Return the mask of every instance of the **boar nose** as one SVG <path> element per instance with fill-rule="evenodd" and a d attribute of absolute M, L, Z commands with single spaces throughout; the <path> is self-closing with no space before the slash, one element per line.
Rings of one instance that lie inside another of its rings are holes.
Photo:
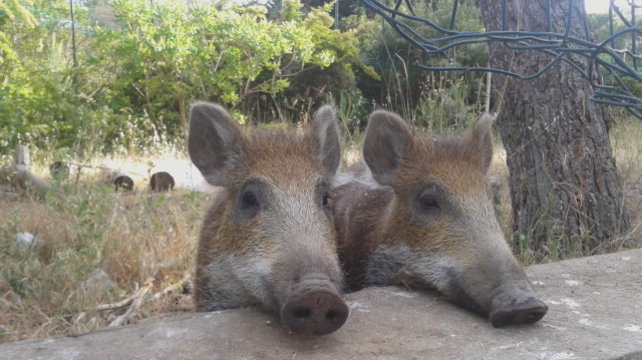
<path fill-rule="evenodd" d="M 512 325 L 531 324 L 536 322 L 543 318 L 549 307 L 539 299 L 533 297 L 529 297 L 521 301 L 514 299 L 503 304 L 499 304 L 499 307 L 492 310 L 490 314 L 490 319 L 492 326 L 497 328 Z"/>
<path fill-rule="evenodd" d="M 345 323 L 349 312 L 348 307 L 340 297 L 333 293 L 326 291 L 311 291 L 287 302 L 283 307 L 281 313 L 281 319 L 289 326 L 291 330 L 297 333 L 307 335 L 323 335 L 331 333 L 337 330 Z"/>

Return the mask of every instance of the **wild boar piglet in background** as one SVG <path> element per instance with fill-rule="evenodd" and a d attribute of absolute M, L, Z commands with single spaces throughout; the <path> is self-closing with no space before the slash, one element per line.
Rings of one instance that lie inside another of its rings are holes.
<path fill-rule="evenodd" d="M 307 130 L 303 133 L 294 130 L 240 129 L 225 109 L 218 105 L 200 102 L 191 107 L 188 146 L 190 158 L 210 184 L 222 187 L 206 215 L 200 234 L 194 284 L 194 299 L 198 310 L 204 311 L 258 305 L 279 313 L 282 320 L 293 332 L 310 335 L 324 335 L 339 329 L 346 321 L 349 310 L 340 295 L 343 284 L 336 251 L 336 234 L 329 205 L 330 186 L 340 162 L 340 145 L 334 110 L 326 106 L 319 109 Z"/>
<path fill-rule="evenodd" d="M 489 318 L 494 327 L 537 322 L 546 314 L 547 307 L 534 292 L 522 268 L 517 262 L 506 242 L 495 215 L 486 174 L 492 158 L 491 117 L 485 114 L 464 138 L 426 134 L 413 135 L 399 116 L 388 111 L 375 111 L 370 118 L 363 145 L 363 156 L 366 164 L 358 163 L 351 168 L 354 178 L 336 189 L 334 211 L 339 240 L 339 256 L 344 268 L 348 288 L 354 290 L 365 286 L 401 284 L 412 287 L 436 289 L 450 299 Z"/>

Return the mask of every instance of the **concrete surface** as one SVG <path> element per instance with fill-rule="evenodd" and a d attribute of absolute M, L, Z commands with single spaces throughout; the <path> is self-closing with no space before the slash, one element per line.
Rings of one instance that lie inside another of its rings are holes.
<path fill-rule="evenodd" d="M 306 338 L 290 334 L 274 317 L 254 309 L 244 309 L 195 314 L 96 332 L 80 336 L 4 344 L 0 346 L 0 359 L 14 360 L 27 359 L 69 360 L 78 359 L 410 359 L 546 359 L 555 360 L 578 359 L 642 359 L 642 249 L 608 255 L 598 256 L 530 267 L 527 271 L 536 288 L 550 307 L 547 316 L 537 324 L 500 329 L 492 329 L 488 321 L 444 301 L 434 294 L 419 294 L 399 288 L 372 288 L 348 295 L 351 314 L 345 326 L 331 335 L 315 338 Z"/>

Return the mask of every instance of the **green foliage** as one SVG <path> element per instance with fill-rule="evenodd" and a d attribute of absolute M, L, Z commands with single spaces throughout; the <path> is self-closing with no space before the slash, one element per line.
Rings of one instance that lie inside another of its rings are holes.
<path fill-rule="evenodd" d="M 66 27 L 68 23 L 64 21 L 66 1 L 47 1 L 48 11 L 35 11 L 40 4 L 36 2 L 19 2 L 22 7 L 20 15 L 0 22 L 0 38 L 4 38 L 7 51 L 1 51 L 0 76 L 0 131 L 3 135 L 0 139 L 0 152 L 5 152 L 19 141 L 45 147 L 53 143 L 58 147 L 72 146 L 86 129 L 79 123 L 87 118 L 88 110 L 83 104 L 83 100 L 75 93 L 74 76 L 71 60 L 70 43 L 71 36 Z M 86 23 L 86 14 L 81 11 L 77 15 L 78 24 Z"/>
<path fill-rule="evenodd" d="M 596 38 L 595 41 L 599 43 L 605 41 L 611 37 L 609 14 L 590 14 L 589 19 Z M 627 54 L 626 50 L 632 49 L 632 37 L 630 33 L 613 39 L 608 45 L 619 50 L 623 60 L 631 66 L 633 65 L 632 57 Z M 642 83 L 630 77 L 621 77 L 624 83 L 634 96 L 642 98 Z M 606 71 L 605 66 L 600 68 L 605 84 L 620 88 L 621 85 L 610 72 Z M 618 16 L 614 15 L 613 22 L 613 33 L 616 33 L 628 27 Z M 603 60 L 613 63 L 614 61 L 611 56 L 600 55 Z M 642 65 L 638 62 L 638 72 Z"/>
<path fill-rule="evenodd" d="M 291 21 L 299 21 L 302 19 L 302 15 L 301 10 L 302 6 L 301 1 L 297 0 L 284 0 L 283 3 L 283 10 L 281 13 L 281 20 L 286 22 Z"/>
<path fill-rule="evenodd" d="M 20 0 L 8 0 L 0 3 L 0 28 L 18 23 L 26 29 L 32 28 L 36 24 L 36 20 L 26 7 L 22 4 Z M 15 51 L 13 49 L 13 43 L 8 33 L 4 31 L 0 31 L 0 68 L 7 68 L 9 61 L 15 61 L 16 59 Z M 25 2 L 25 4 L 29 4 L 29 2 Z"/>
<path fill-rule="evenodd" d="M 328 86 L 319 86 L 321 99 L 349 88 L 356 92 L 354 77 L 356 71 L 376 78 L 374 71 L 360 61 L 357 40 L 353 32 L 334 30 L 330 4 L 304 13 L 298 0 L 286 1 L 281 22 L 268 21 L 262 7 L 222 8 L 206 5 L 187 8 L 179 1 L 153 4 L 145 0 L 117 0 L 113 2 L 120 29 L 95 28 L 89 33 L 78 32 L 78 69 L 73 69 L 69 29 L 64 21 L 64 2 L 39 4 L 39 27 L 15 16 L 11 24 L 3 24 L 1 40 L 0 50 L 4 57 L 14 59 L 3 63 L 3 86 L 0 90 L 0 128 L 5 135 L 0 141 L 2 149 L 10 149 L 18 142 L 27 142 L 40 147 L 75 148 L 88 152 L 97 149 L 113 150 L 117 146 L 124 149 L 145 145 L 162 134 L 166 140 L 176 139 L 182 142 L 189 104 L 195 100 L 217 101 L 232 109 L 239 119 L 258 119 L 265 108 L 252 108 L 258 97 L 266 97 L 286 108 L 301 100 L 299 95 L 311 92 L 309 84 L 316 84 L 330 77 L 338 80 Z M 80 14 L 80 25 L 88 23 L 86 11 Z M 278 98 L 289 90 L 294 95 Z M 21 39 L 9 44 L 11 37 Z"/>
<path fill-rule="evenodd" d="M 345 24 L 354 28 L 362 39 L 363 57 L 365 62 L 373 67 L 381 76 L 381 82 L 376 82 L 364 77 L 359 86 L 365 95 L 386 107 L 394 109 L 410 122 L 418 126 L 436 127 L 436 130 L 468 123 L 461 119 L 477 115 L 483 102 L 479 97 L 482 89 L 478 85 L 485 76 L 481 74 L 470 74 L 465 76 L 468 85 L 461 84 L 462 78 L 461 74 L 446 72 L 429 72 L 412 65 L 416 63 L 433 66 L 486 66 L 488 61 L 486 44 L 472 44 L 463 48 L 450 49 L 446 56 L 427 56 L 404 39 L 385 22 L 368 22 L 365 15 L 355 15 L 344 19 Z M 427 18 L 441 26 L 447 28 L 449 24 L 454 0 L 442 0 L 440 1 L 412 2 L 414 13 L 419 17 Z M 467 1 L 459 3 L 455 28 L 460 31 L 483 31 L 484 28 L 479 8 L 472 2 Z M 427 38 L 438 38 L 444 35 L 426 25 L 415 21 L 403 20 L 406 24 Z M 400 11 L 410 13 L 405 4 L 401 5 Z M 395 6 L 390 1 L 388 6 Z"/>
<path fill-rule="evenodd" d="M 25 0 L 4 0 L 0 5 L 0 25 L 4 25 L 9 22 L 16 21 L 14 20 L 20 19 L 23 21 L 25 26 L 33 27 L 36 23 L 36 18 L 30 13 L 27 7 L 31 4 L 31 1 Z"/>
<path fill-rule="evenodd" d="M 437 133 L 448 133 L 454 129 L 459 130 L 466 129 L 478 119 L 480 114 L 484 111 L 483 107 L 484 101 L 482 97 L 485 83 L 483 82 L 484 78 L 480 79 L 472 74 L 465 74 L 464 76 L 454 77 L 433 77 L 428 79 L 442 82 L 436 84 L 428 83 L 422 92 L 411 117 L 414 125 L 427 128 Z"/>

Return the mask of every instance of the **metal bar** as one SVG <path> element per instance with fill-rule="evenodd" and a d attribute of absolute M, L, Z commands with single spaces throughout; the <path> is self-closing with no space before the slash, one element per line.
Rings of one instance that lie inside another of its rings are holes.
<path fill-rule="evenodd" d="M 335 18 L 334 29 L 338 29 L 339 27 L 339 1 L 341 0 L 336 0 L 334 7 L 335 7 Z"/>
<path fill-rule="evenodd" d="M 642 54 L 637 54 L 637 37 L 642 35 L 642 27 L 630 25 L 636 24 L 635 13 L 630 24 L 611 0 L 609 7 L 609 37 L 599 43 L 592 42 L 584 7 L 580 8 L 577 15 L 581 19 L 573 19 L 576 2 L 572 0 L 567 0 L 569 12 L 565 16 L 566 21 L 565 28 L 561 33 L 554 32 L 552 14 L 553 0 L 547 0 L 546 4 L 547 8 L 546 31 L 540 32 L 509 30 L 508 23 L 508 0 L 501 0 L 501 31 L 479 32 L 455 31 L 455 24 L 460 5 L 458 0 L 454 0 L 448 28 L 442 27 L 430 19 L 417 16 L 409 7 L 411 14 L 399 10 L 402 1 L 408 2 L 411 0 L 396 0 L 389 7 L 378 0 L 361 0 L 363 4 L 382 17 L 399 35 L 426 55 L 447 57 L 447 52 L 458 47 L 494 42 L 498 42 L 511 49 L 518 51 L 529 50 L 539 52 L 551 57 L 549 61 L 532 74 L 521 74 L 502 69 L 487 67 L 472 67 L 454 66 L 436 67 L 413 63 L 418 68 L 430 71 L 452 71 L 496 73 L 527 80 L 535 78 L 559 63 L 564 63 L 589 81 L 594 90 L 591 100 L 600 103 L 609 104 L 613 103 L 624 107 L 631 113 L 637 116 L 641 115 L 642 100 L 634 95 L 626 86 L 625 78 L 642 81 L 642 74 L 637 67 L 638 57 L 642 58 Z M 635 45 L 631 50 L 615 48 L 618 38 L 630 35 Z M 603 75 L 616 86 L 603 85 L 596 82 L 598 65 Z M 578 37 L 572 35 L 573 20 L 579 20 L 583 34 Z M 616 32 L 614 18 L 617 14 L 628 27 Z M 427 27 L 443 35 L 437 37 L 427 38 L 422 31 Z M 578 57 L 584 58 L 587 62 L 578 62 Z M 622 57 L 631 54 L 631 60 Z M 418 27 L 414 24 L 421 24 L 425 27 Z"/>
<path fill-rule="evenodd" d="M 547 32 L 552 32 L 552 11 L 551 13 L 552 7 L 551 0 L 547 0 Z"/>
<path fill-rule="evenodd" d="M 508 24 L 507 5 L 507 0 L 503 0 L 502 5 L 502 30 L 505 31 L 508 29 Z"/>
<path fill-rule="evenodd" d="M 637 53 L 637 47 L 636 43 L 637 37 L 635 32 L 631 32 L 631 41 L 632 43 L 631 50 L 634 55 L 638 54 Z M 631 23 L 634 28 L 636 25 L 636 7 L 634 3 L 631 3 Z M 637 70 L 638 66 L 637 58 L 638 57 L 634 56 L 632 58 L 633 64 L 633 68 Z"/>
<path fill-rule="evenodd" d="M 573 13 L 573 5 L 574 1 L 572 0 L 568 0 L 568 9 L 567 20 L 565 26 L 565 33 L 563 41 L 562 46 L 566 46 L 567 41 L 572 27 Z"/>
<path fill-rule="evenodd" d="M 449 25 L 449 29 L 454 30 L 454 26 L 455 24 L 458 6 L 458 0 L 454 0 L 453 7 L 452 11 Z"/>
<path fill-rule="evenodd" d="M 75 31 L 75 24 L 74 13 L 73 0 L 69 0 L 70 12 L 71 23 L 72 37 L 72 43 L 73 65 L 73 83 L 75 88 L 77 82 L 77 67 L 78 69 L 77 54 L 76 40 Z"/>
<path fill-rule="evenodd" d="M 613 13 L 614 1 L 616 0 L 610 0 L 609 11 L 609 33 L 612 39 L 614 31 Z M 611 47 L 614 48 L 615 48 L 615 42 L 613 38 L 611 41 Z"/>

